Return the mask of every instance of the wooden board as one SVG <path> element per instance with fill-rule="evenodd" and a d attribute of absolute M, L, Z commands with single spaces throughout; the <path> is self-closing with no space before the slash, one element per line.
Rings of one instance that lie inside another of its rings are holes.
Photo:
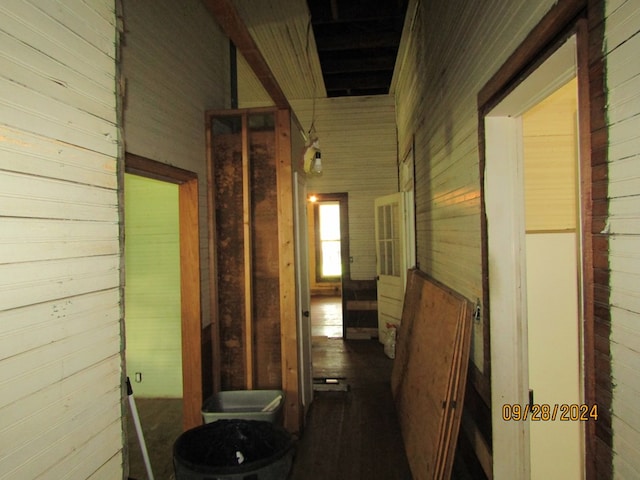
<path fill-rule="evenodd" d="M 246 307 L 245 300 L 246 280 L 244 248 L 243 198 L 242 146 L 240 134 L 219 134 L 212 138 L 212 150 L 215 154 L 213 161 L 216 230 L 215 234 L 216 242 L 217 297 L 221 358 L 220 357 L 221 386 L 223 390 L 244 389 L 246 385 L 246 358 L 245 329 Z"/>
<path fill-rule="evenodd" d="M 464 391 L 470 344 L 472 305 L 468 300 L 436 282 L 417 270 L 410 270 L 403 309 L 402 322 L 398 332 L 396 354 L 391 383 L 408 459 L 415 479 L 437 479 L 450 477 L 464 398 Z"/>

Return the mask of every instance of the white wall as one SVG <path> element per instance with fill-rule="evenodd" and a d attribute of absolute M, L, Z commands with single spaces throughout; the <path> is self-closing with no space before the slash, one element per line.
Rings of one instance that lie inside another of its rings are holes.
<path fill-rule="evenodd" d="M 315 129 L 319 138 L 322 155 L 323 175 L 318 177 L 308 176 L 307 181 L 308 193 L 348 193 L 348 200 L 350 255 L 354 259 L 350 266 L 352 280 L 371 280 L 375 278 L 374 198 L 398 191 L 398 180 L 394 100 L 389 96 L 367 97 L 350 97 L 318 99 L 315 104 L 309 100 L 292 102 L 292 106 L 305 131 L 310 129 L 315 111 Z M 294 156 L 298 154 L 302 159 L 302 152 L 293 152 Z"/>
<path fill-rule="evenodd" d="M 197 173 L 199 181 L 201 286 L 203 326 L 210 324 L 209 305 L 209 258 L 208 254 L 206 158 L 204 120 L 205 110 L 228 108 L 230 103 L 229 56 L 229 42 L 200 0 L 189 0 L 178 2 L 167 0 L 133 0 L 124 2 L 124 17 L 125 31 L 122 58 L 122 72 L 126 85 L 126 97 L 124 107 L 124 138 L 127 152 L 132 153 Z"/>
<path fill-rule="evenodd" d="M 2 2 L 0 10 L 0 264 L 0 479 L 62 478 L 121 478 L 122 474 L 120 260 L 117 168 L 119 133 L 116 112 L 116 20 L 113 1 L 91 0 L 58 3 L 34 1 Z"/>
<path fill-rule="evenodd" d="M 609 128 L 609 229 L 610 265 L 611 341 L 612 375 L 614 386 L 612 408 L 613 449 L 614 477 L 622 479 L 640 477 L 640 377 L 640 55 L 640 3 L 633 0 L 611 0 L 606 3 L 605 53 L 606 57 L 607 113 Z"/>
<path fill-rule="evenodd" d="M 422 270 L 472 300 L 482 297 L 482 284 L 477 95 L 481 89 L 555 2 L 551 0 L 532 1 L 520 0 L 506 2 L 501 0 L 477 1 L 459 1 L 446 2 L 409 1 L 407 24 L 409 31 L 400 50 L 394 82 L 398 128 L 399 156 L 403 159 L 415 138 L 417 260 Z M 475 322 L 472 357 L 479 370 L 483 365 L 483 335 L 481 322 Z"/>

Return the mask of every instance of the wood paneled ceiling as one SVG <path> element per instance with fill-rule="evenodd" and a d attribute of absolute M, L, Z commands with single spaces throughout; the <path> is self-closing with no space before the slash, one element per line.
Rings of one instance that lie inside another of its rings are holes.
<path fill-rule="evenodd" d="M 325 86 L 328 97 L 388 94 L 400 41 L 408 0 L 307 0 L 311 18 L 311 22 Z"/>

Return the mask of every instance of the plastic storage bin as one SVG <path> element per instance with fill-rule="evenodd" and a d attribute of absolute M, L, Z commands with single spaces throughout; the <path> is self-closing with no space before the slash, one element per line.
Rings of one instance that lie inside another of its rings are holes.
<path fill-rule="evenodd" d="M 279 423 L 281 419 L 284 396 L 283 390 L 238 390 L 236 391 L 222 391 L 208 398 L 204 403 L 201 411 L 204 422 L 209 423 L 222 419 L 237 419 L 267 421 L 273 423 Z"/>
<path fill-rule="evenodd" d="M 174 444 L 173 459 L 176 480 L 286 480 L 291 469 L 294 451 L 294 442 L 292 436 L 280 426 L 267 421 L 243 420 L 220 420 L 193 428 L 180 435 Z"/>

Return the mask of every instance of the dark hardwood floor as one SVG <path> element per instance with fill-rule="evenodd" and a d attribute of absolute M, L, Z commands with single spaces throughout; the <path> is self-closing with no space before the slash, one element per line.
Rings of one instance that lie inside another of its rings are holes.
<path fill-rule="evenodd" d="M 340 298 L 318 298 L 312 302 L 313 355 L 314 377 L 340 378 L 339 391 L 315 391 L 304 429 L 296 443 L 296 450 L 290 480 L 403 480 L 411 478 L 393 402 L 390 386 L 392 360 L 385 356 L 382 345 L 376 340 L 346 340 L 335 338 L 336 332 L 341 331 L 341 319 L 338 314 Z M 154 399 L 136 399 L 154 475 L 157 480 L 170 480 L 174 478 L 172 462 L 172 446 L 181 431 L 180 400 Z M 129 429 L 129 449 L 130 477 L 139 480 L 147 478 L 135 431 L 132 425 Z"/>
<path fill-rule="evenodd" d="M 353 479 L 405 480 L 411 478 L 393 402 L 389 380 L 393 361 L 384 355 L 383 346 L 376 340 L 349 340 L 320 338 L 316 337 L 314 341 L 314 376 L 339 378 L 350 387 L 346 391 L 316 391 L 308 416 L 306 428 L 298 443 L 291 479 L 298 480 Z"/>

